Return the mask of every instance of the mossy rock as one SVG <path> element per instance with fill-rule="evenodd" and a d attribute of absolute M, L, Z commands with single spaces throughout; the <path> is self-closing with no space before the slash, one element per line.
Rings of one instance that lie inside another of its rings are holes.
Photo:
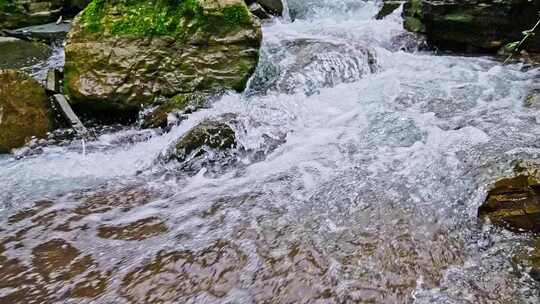
<path fill-rule="evenodd" d="M 11 149 L 22 147 L 31 137 L 42 138 L 46 136 L 50 126 L 47 109 L 48 103 L 48 99 L 44 88 L 35 80 L 29 76 L 17 70 L 0 70 L 0 153 L 9 153 Z"/>
<path fill-rule="evenodd" d="M 516 176 L 505 178 L 497 181 L 489 191 L 486 201 L 479 209 L 479 217 L 488 218 L 494 224 L 516 232 L 540 232 L 540 164 L 532 162 L 521 162 L 516 168 Z"/>
<path fill-rule="evenodd" d="M 189 157 L 196 157 L 204 155 L 208 149 L 224 150 L 232 148 L 236 145 L 235 132 L 229 125 L 223 122 L 206 120 L 202 122 L 187 132 L 178 142 L 175 147 L 174 157 L 181 162 L 185 161 Z"/>
<path fill-rule="evenodd" d="M 207 91 L 230 90 L 242 91 L 257 64 L 262 37 L 260 23 L 250 14 L 243 0 L 184 0 L 180 1 L 158 0 L 153 1 L 131 0 L 93 0 L 75 21 L 66 46 L 65 91 L 71 98 L 73 105 L 84 112 L 103 111 L 109 113 L 138 110 L 143 106 L 152 105 L 157 98 L 170 98 L 179 94 Z"/>

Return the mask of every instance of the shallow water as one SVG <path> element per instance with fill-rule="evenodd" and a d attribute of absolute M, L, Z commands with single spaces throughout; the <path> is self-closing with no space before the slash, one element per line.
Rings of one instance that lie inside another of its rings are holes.
<path fill-rule="evenodd" d="M 537 70 L 526 71 L 519 65 L 504 66 L 490 58 L 452 57 L 413 50 L 420 45 L 403 31 L 398 12 L 382 20 L 374 20 L 378 5 L 355 1 L 288 1 L 295 23 L 279 20 L 265 25 L 262 61 L 245 94 L 228 94 L 208 108 L 197 112 L 165 135 L 132 129 L 106 134 L 87 144 L 84 155 L 80 140 L 65 146 L 48 146 L 40 153 L 17 160 L 9 157 L 0 157 L 2 240 L 0 244 L 0 298 L 15 303 L 355 303 L 539 303 L 538 284 L 512 262 L 513 254 L 526 238 L 481 224 L 475 215 L 489 184 L 510 172 L 516 158 L 539 159 L 540 110 L 523 106 L 528 90 L 538 86 Z M 187 170 L 159 161 L 176 139 L 200 121 L 233 113 L 240 149 L 223 161 L 194 160 Z"/>

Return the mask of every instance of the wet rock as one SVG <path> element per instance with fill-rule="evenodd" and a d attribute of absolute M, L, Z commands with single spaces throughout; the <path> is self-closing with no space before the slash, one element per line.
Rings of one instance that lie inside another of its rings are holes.
<path fill-rule="evenodd" d="M 517 165 L 514 177 L 505 178 L 496 182 L 494 186 L 489 190 L 487 198 L 484 204 L 479 208 L 479 217 L 488 218 L 493 224 L 501 226 L 516 232 L 540 232 L 540 164 L 531 162 L 522 162 Z"/>
<path fill-rule="evenodd" d="M 422 33 L 426 35 L 429 43 L 441 49 L 474 52 L 495 52 L 508 43 L 522 39 L 522 31 L 532 28 L 539 18 L 537 13 L 540 8 L 540 1 L 512 0 L 497 1 L 493 0 L 482 1 L 448 0 L 435 1 L 421 0 L 409 0 L 404 6 L 403 14 L 405 28 L 413 32 Z M 526 48 L 536 51 L 540 49 L 540 40 L 537 36 L 527 43 Z"/>
<path fill-rule="evenodd" d="M 0 28 L 13 28 L 50 22 L 54 21 L 60 16 L 62 9 L 62 1 L 55 0 L 51 1 L 37 1 L 15 0 L 13 1 L 4 1 L 0 2 Z"/>
<path fill-rule="evenodd" d="M 47 59 L 51 55 L 52 51 L 50 47 L 44 44 L 35 42 L 31 42 L 11 37 L 0 37 L 0 55 L 0 69 L 18 69 L 31 66 Z"/>
<path fill-rule="evenodd" d="M 54 203 L 50 201 L 37 201 L 32 208 L 27 208 L 29 209 L 22 210 L 15 214 L 9 217 L 8 222 L 8 224 L 14 224 L 24 220 L 32 217 L 44 210 L 52 206 Z"/>
<path fill-rule="evenodd" d="M 260 18 L 265 19 L 270 17 L 270 15 L 278 16 L 282 16 L 284 8 L 283 4 L 281 0 L 246 0 L 246 4 L 250 6 L 250 8 L 257 8 L 254 13 Z M 263 15 L 259 17 L 259 13 Z"/>
<path fill-rule="evenodd" d="M 212 121 L 204 121 L 187 132 L 178 142 L 175 147 L 174 156 L 178 161 L 182 162 L 191 157 L 196 157 L 201 156 L 207 153 L 209 149 L 223 150 L 232 148 L 236 145 L 235 132 L 228 124 L 222 122 Z"/>
<path fill-rule="evenodd" d="M 311 39 L 301 38 L 281 41 L 277 44 L 269 44 L 268 53 L 262 55 L 260 67 L 251 81 L 250 86 L 254 91 L 264 92 L 270 89 L 288 93 L 295 93 L 302 90 L 309 95 L 316 93 L 322 87 L 332 87 L 338 84 L 354 82 L 378 70 L 378 66 L 374 51 L 368 47 L 362 45 L 323 41 L 318 39 Z"/>
<path fill-rule="evenodd" d="M 50 69 L 47 71 L 47 75 L 45 81 L 45 89 L 50 93 L 60 93 L 60 86 L 62 79 L 62 74 L 59 70 L 55 69 Z"/>
<path fill-rule="evenodd" d="M 23 73 L 15 70 L 0 70 L 0 153 L 8 153 L 12 149 L 22 147 L 26 141 L 33 137 L 45 138 L 50 127 L 51 123 L 48 116 L 47 110 L 48 99 L 44 88 L 35 80 Z"/>
<path fill-rule="evenodd" d="M 531 244 L 520 249 L 518 253 L 513 257 L 514 262 L 525 270 L 535 280 L 540 282 L 540 239 L 536 238 L 538 239 L 533 240 Z"/>
<path fill-rule="evenodd" d="M 178 94 L 227 89 L 242 91 L 256 66 L 262 37 L 260 24 L 249 12 L 244 2 L 240 0 L 219 0 L 189 2 L 174 2 L 161 0 L 152 2 L 138 0 L 115 5 L 102 1 L 93 1 L 75 21 L 66 45 L 65 88 L 74 106 L 86 112 L 106 113 L 115 112 L 137 112 L 141 106 L 149 106 L 159 97 L 171 97 Z"/>
<path fill-rule="evenodd" d="M 540 89 L 533 89 L 527 96 L 525 99 L 524 105 L 527 107 L 532 108 L 536 108 L 536 109 L 540 108 Z"/>
<path fill-rule="evenodd" d="M 202 293 L 205 293 L 217 298 L 223 298 L 240 283 L 240 277 L 247 262 L 247 256 L 237 246 L 226 241 L 218 241 L 211 246 L 197 251 L 188 250 L 169 252 L 161 252 L 150 262 L 131 272 L 123 279 L 120 293 L 132 303 L 176 303 L 183 302 L 182 299 Z"/>
<path fill-rule="evenodd" d="M 376 16 L 376 19 L 382 19 L 391 14 L 402 5 L 405 1 L 384 1 L 380 10 Z"/>
<path fill-rule="evenodd" d="M 116 226 L 103 226 L 98 229 L 98 236 L 107 239 L 113 239 L 133 241 L 138 241 L 153 237 L 164 233 L 168 231 L 168 229 L 164 222 L 158 218 L 154 217 L 149 217 L 129 224 Z"/>
<path fill-rule="evenodd" d="M 139 206 L 147 204 L 156 198 L 157 194 L 143 187 L 133 186 L 128 186 L 120 189 L 104 190 L 84 198 L 83 202 L 73 211 L 77 214 L 85 216 L 90 214 L 103 213 L 113 210 L 118 210 L 127 211 Z"/>
<path fill-rule="evenodd" d="M 142 126 L 145 128 L 155 128 L 159 127 L 164 128 L 175 121 L 179 121 L 181 115 L 191 113 L 204 106 L 210 98 L 214 95 L 210 93 L 196 92 L 198 93 L 181 93 L 167 99 L 161 104 L 157 105 L 156 108 L 147 113 L 144 114 L 143 122 Z"/>
<path fill-rule="evenodd" d="M 253 3 L 249 5 L 249 9 L 251 13 L 261 19 L 270 19 L 271 17 L 271 15 L 261 6 L 257 3 Z"/>
<path fill-rule="evenodd" d="M 52 43 L 56 41 L 60 41 L 64 39 L 69 31 L 71 27 L 71 22 L 63 22 L 57 23 L 55 22 L 46 24 L 21 28 L 13 30 L 6 30 L 5 33 L 10 36 L 23 39 L 30 40 L 39 41 L 48 43 Z"/>
<path fill-rule="evenodd" d="M 72 16 L 84 8 L 91 0 L 4 0 L 0 2 L 0 28 L 10 29 L 47 23 L 56 21 L 60 17 L 64 15 L 68 16 Z"/>

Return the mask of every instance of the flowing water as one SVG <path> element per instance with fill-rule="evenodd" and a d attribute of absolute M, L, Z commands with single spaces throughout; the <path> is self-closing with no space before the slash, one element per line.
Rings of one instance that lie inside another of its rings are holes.
<path fill-rule="evenodd" d="M 513 257 L 527 238 L 480 223 L 475 215 L 490 183 L 510 172 L 516 159 L 540 159 L 540 108 L 523 106 L 528 90 L 538 86 L 538 70 L 528 70 L 520 65 L 503 66 L 491 58 L 434 55 L 403 31 L 399 11 L 383 20 L 374 20 L 378 5 L 351 0 L 288 0 L 291 15 L 296 21 L 278 20 L 264 25 L 264 43 L 260 65 L 245 94 L 228 94 L 206 109 L 198 111 L 167 133 L 126 129 L 107 132 L 86 144 L 85 154 L 80 141 L 42 147 L 22 158 L 0 157 L 1 192 L 0 303 L 539 303 L 538 283 L 513 262 Z M 225 117 L 232 121 L 240 148 L 224 156 L 188 160 L 189 164 L 166 163 L 163 156 L 176 139 L 202 120 Z"/>

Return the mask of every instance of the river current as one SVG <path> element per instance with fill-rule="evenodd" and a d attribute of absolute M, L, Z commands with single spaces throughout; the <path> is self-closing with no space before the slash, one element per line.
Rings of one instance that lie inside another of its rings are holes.
<path fill-rule="evenodd" d="M 540 303 L 539 284 L 512 261 L 527 242 L 527 236 L 510 233 L 480 222 L 476 214 L 490 184 L 511 172 L 517 159 L 540 159 L 540 107 L 525 107 L 527 93 L 540 86 L 539 71 L 520 64 L 504 66 L 494 58 L 440 55 L 403 30 L 400 10 L 381 20 L 375 20 L 378 3 L 349 0 L 288 0 L 289 13 L 294 22 L 284 18 L 263 24 L 264 40 L 259 67 L 244 94 L 228 93 L 208 107 L 190 115 L 167 133 L 130 127 L 105 131 L 83 145 L 79 139 L 59 145 L 47 145 L 21 157 L 0 156 L 0 298 L 13 303 L 435 303 Z M 165 162 L 163 157 L 178 138 L 201 121 L 225 117 L 231 121 L 240 147 L 226 155 L 210 155 L 181 164 Z"/>

